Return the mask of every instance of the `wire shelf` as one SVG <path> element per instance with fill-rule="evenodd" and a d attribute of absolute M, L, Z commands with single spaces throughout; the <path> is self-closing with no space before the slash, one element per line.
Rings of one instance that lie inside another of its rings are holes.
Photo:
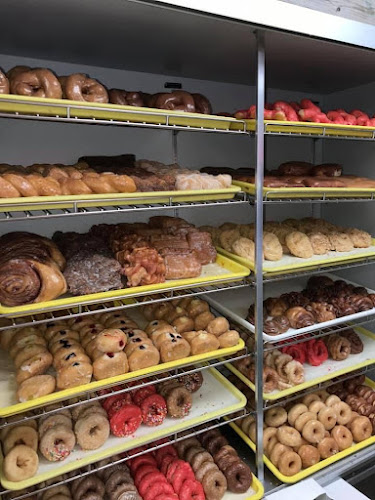
<path fill-rule="evenodd" d="M 0 328 L 0 332 L 4 330 L 15 328 L 21 328 L 31 326 L 35 326 L 53 321 L 71 319 L 80 316 L 93 315 L 105 312 L 109 312 L 133 308 L 141 305 L 145 305 L 167 301 L 217 292 L 225 290 L 241 288 L 249 286 L 248 279 L 243 279 L 238 281 L 231 281 L 185 289 L 181 288 L 173 289 L 164 291 L 156 295 L 149 295 L 149 292 L 127 299 L 116 299 L 115 303 L 113 300 L 107 302 L 93 301 L 70 308 L 63 307 L 59 310 L 54 310 L 39 314 L 12 318 L 1 315 L 2 321 Z"/>
<path fill-rule="evenodd" d="M 48 202 L 49 209 L 37 208 L 47 204 L 42 201 L 37 203 L 33 203 L 29 210 L 17 210 L 18 204 L 14 204 L 0 203 L 0 222 L 12 222 L 29 220 L 52 219 L 56 218 L 89 215 L 101 215 L 119 213 L 152 211 L 174 209 L 200 208 L 207 207 L 247 204 L 245 193 L 239 193 L 232 199 L 215 200 L 205 201 L 199 200 L 199 196 L 204 196 L 202 192 L 202 195 L 196 195 L 197 201 L 183 202 L 173 201 L 173 197 L 169 197 L 169 201 L 165 203 L 157 203 L 137 204 L 134 198 L 135 204 L 127 205 L 121 205 L 121 200 L 117 199 L 106 199 L 94 201 L 97 206 L 83 207 L 77 205 L 88 202 L 88 201 L 80 200 L 72 202 L 66 202 L 60 201 L 52 202 Z M 60 208 L 69 204 L 73 204 L 71 208 Z M 107 206 L 101 206 L 103 202 Z M 113 205 L 106 204 L 113 202 Z M 89 203 L 93 203 L 92 199 Z"/>
<path fill-rule="evenodd" d="M 291 197 L 285 197 L 285 191 L 283 197 L 277 198 L 275 192 L 269 192 L 264 194 L 263 204 L 302 204 L 337 203 L 370 202 L 375 200 L 375 191 L 359 196 L 352 196 L 348 195 L 347 197 L 339 196 L 339 190 L 336 197 L 332 195 L 332 193 L 323 193 L 319 196 L 309 197 L 294 197 L 297 195 L 292 196 L 294 192 L 290 192 Z M 251 205 L 255 205 L 255 196 L 249 193 L 249 202 Z"/>

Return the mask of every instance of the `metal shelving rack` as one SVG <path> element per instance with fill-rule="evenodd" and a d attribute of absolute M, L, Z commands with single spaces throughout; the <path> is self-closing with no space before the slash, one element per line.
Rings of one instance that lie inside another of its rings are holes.
<path fill-rule="evenodd" d="M 125 206 L 116 204 L 102 207 L 99 203 L 96 207 L 64 209 L 57 207 L 49 210 L 39 209 L 16 212 L 9 205 L 0 216 L 0 222 L 12 222 L 18 220 L 35 220 L 110 213 L 125 213 L 135 210 L 139 211 L 186 208 L 202 208 L 206 206 L 244 204 L 249 208 L 255 207 L 256 233 L 256 246 L 255 275 L 248 279 L 238 283 L 229 283 L 185 290 L 164 291 L 156 297 L 150 297 L 145 300 L 136 297 L 132 303 L 122 302 L 116 305 L 112 303 L 102 303 L 98 309 L 91 309 L 89 304 L 81 305 L 78 310 L 66 310 L 66 315 L 58 315 L 51 311 L 42 316 L 36 315 L 25 321 L 24 318 L 11 319 L 9 324 L 0 326 L 0 331 L 21 326 L 42 324 L 55 319 L 63 319 L 132 307 L 153 302 L 161 302 L 193 295 L 199 295 L 239 287 L 254 286 L 256 293 L 255 337 L 256 343 L 254 352 L 247 351 L 230 359 L 233 360 L 248 356 L 255 356 L 256 372 L 255 411 L 257 415 L 257 476 L 262 483 L 265 479 L 263 459 L 263 411 L 268 407 L 263 400 L 263 381 L 262 377 L 264 352 L 272 348 L 263 345 L 263 289 L 264 283 L 298 276 L 315 274 L 330 268 L 317 269 L 294 274 L 274 276 L 262 275 L 263 222 L 264 208 L 268 204 L 323 203 L 367 202 L 375 199 L 375 192 L 364 198 L 332 198 L 324 194 L 319 198 L 270 198 L 267 194 L 263 196 L 263 188 L 265 153 L 265 137 L 300 137 L 316 139 L 339 139 L 373 141 L 375 137 L 375 131 L 371 137 L 357 138 L 326 134 L 324 130 L 321 135 L 289 133 L 287 123 L 283 132 L 273 132 L 271 124 L 264 124 L 264 108 L 266 88 L 265 75 L 266 60 L 265 39 L 265 31 L 258 27 L 270 25 L 282 30 L 289 30 L 290 26 L 283 17 L 277 16 L 277 10 L 264 12 L 261 6 L 255 11 L 253 20 L 248 18 L 249 13 L 242 10 L 241 0 L 234 0 L 228 12 L 229 6 L 216 6 L 208 9 L 208 15 L 221 15 L 231 18 L 235 17 L 247 23 L 257 22 L 256 36 L 257 68 L 256 82 L 257 92 L 257 118 L 255 131 L 248 129 L 245 122 L 242 130 L 226 130 L 202 127 L 178 126 L 170 124 L 168 114 L 165 124 L 151 124 L 127 120 L 105 120 L 90 118 L 79 118 L 74 116 L 74 106 L 61 105 L 66 116 L 49 116 L 0 112 L 0 118 L 106 125 L 127 126 L 158 130 L 210 132 L 243 136 L 255 136 L 256 146 L 256 191 L 254 196 L 240 197 L 227 201 L 178 203 L 171 200 L 165 204 L 129 205 Z M 355 461 L 362 461 L 374 452 L 374 446 L 338 463 L 328 470 L 324 470 L 315 476 L 320 477 L 332 473 L 335 477 L 352 466 Z M 139 451 L 134 455 L 130 453 L 110 464 L 102 466 L 95 464 L 76 472 L 81 477 L 118 463 L 123 462 L 143 452 Z M 245 410 L 225 420 L 217 420 L 203 430 L 224 425 L 253 412 Z M 310 337 L 318 337 L 335 333 L 352 325 L 343 324 L 337 327 L 313 332 Z M 363 261 L 334 266 L 330 269 L 341 269 L 374 263 L 372 258 Z M 213 361 L 202 367 L 185 369 L 185 374 L 198 370 L 203 370 L 210 366 L 219 366 L 229 360 Z M 193 428 L 191 434 L 177 435 L 170 438 L 170 443 L 201 433 L 203 429 Z M 328 37 L 325 31 L 320 33 L 320 27 L 313 24 L 308 33 L 314 36 Z M 352 42 L 359 44 L 364 43 L 366 35 L 358 31 L 356 35 L 359 39 Z M 169 2 L 164 0 L 164 4 L 168 3 L 189 8 L 185 1 Z M 312 390 L 307 389 L 286 399 L 290 401 Z M 53 485 L 42 484 L 39 490 L 40 494 Z M 11 497 L 21 500 L 34 493 L 29 493 Z M 306 339 L 297 337 L 290 339 L 290 345 Z M 60 485 L 73 480 L 75 477 L 64 478 Z M 356 324 L 363 324 L 372 320 L 371 316 Z M 194 6 L 198 9 L 207 9 L 199 2 Z M 153 446 L 150 451 L 166 445 L 166 443 Z M 93 396 L 89 394 L 85 402 L 93 401 Z M 149 384 L 159 381 L 156 374 Z M 68 403 L 63 406 L 70 407 L 80 403 Z M 343 31 L 332 29 L 331 33 L 340 33 Z M 177 377 L 181 373 L 174 373 L 169 378 Z M 324 387 L 330 385 L 333 381 L 325 382 Z M 292 8 L 283 3 L 283 9 Z M 357 375 L 353 372 L 345 378 Z M 1 424 L 0 428 L 7 425 L 6 421 Z M 278 344 L 274 343 L 272 349 L 277 348 Z M 52 413 L 59 410 L 54 409 L 47 412 Z M 43 410 L 38 416 L 47 414 Z M 361 370 L 364 374 L 369 368 Z"/>

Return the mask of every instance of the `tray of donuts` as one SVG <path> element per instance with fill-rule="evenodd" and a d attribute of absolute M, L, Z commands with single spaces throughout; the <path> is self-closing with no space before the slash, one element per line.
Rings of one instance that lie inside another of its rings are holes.
<path fill-rule="evenodd" d="M 106 390 L 100 393 L 108 396 L 97 401 L 68 408 L 37 418 L 19 422 L 23 418 L 13 417 L 9 425 L 2 429 L 1 434 L 3 458 L 1 472 L 1 483 L 5 489 L 17 490 L 31 486 L 98 461 L 165 437 L 237 411 L 246 405 L 246 397 L 222 375 L 215 369 L 205 370 L 203 377 L 189 376 L 182 377 L 178 380 L 167 380 L 158 384 L 152 384 L 120 394 L 115 390 Z"/>
<path fill-rule="evenodd" d="M 42 494 L 35 489 L 34 494 L 31 488 L 19 491 L 17 495 L 29 494 L 29 500 L 54 500 L 56 495 L 64 495 L 64 500 L 82 500 L 86 498 L 96 498 L 112 500 L 203 500 L 207 499 L 218 500 L 257 500 L 263 497 L 264 488 L 248 467 L 244 467 L 242 461 L 222 435 L 212 433 L 201 436 L 201 440 L 188 438 L 175 444 L 160 439 L 156 444 L 165 445 L 151 452 L 147 446 L 140 447 L 129 452 L 130 457 L 126 462 L 111 464 L 122 458 L 119 454 L 94 464 L 99 470 L 85 477 L 80 477 L 78 470 L 75 480 L 65 482 L 67 475 L 57 477 L 48 481 L 49 488 Z M 228 474 L 226 464 L 234 462 L 227 457 L 236 457 L 237 468 L 242 474 L 238 481 L 234 481 L 234 466 Z M 221 437 L 216 440 L 221 447 L 214 455 L 207 449 L 213 439 Z M 11 496 L 5 496 L 4 500 L 10 500 Z"/>
<path fill-rule="evenodd" d="M 264 293 L 263 314 L 264 319 L 263 330 L 263 339 L 268 342 L 277 342 L 321 329 L 375 315 L 375 291 L 348 280 L 344 280 L 333 274 L 327 273 L 317 276 L 292 278 L 264 284 Z M 255 290 L 238 289 L 237 290 L 223 291 L 216 297 L 206 296 L 205 299 L 218 311 L 253 332 L 255 331 L 254 321 L 255 307 Z"/>
<path fill-rule="evenodd" d="M 69 320 L 57 320 L 34 327 L 4 330 L 0 339 L 0 416 L 4 417 L 54 402 L 146 376 L 233 355 L 244 347 L 244 343 L 236 330 L 231 330 L 228 321 L 222 317 L 215 317 L 210 311 L 208 303 L 196 297 L 157 304 L 131 309 L 129 313 L 117 312 L 106 312 L 99 314 L 75 317 Z"/>
<path fill-rule="evenodd" d="M 342 228 L 322 219 L 309 218 L 299 219 L 288 219 L 283 222 L 268 221 L 264 224 L 263 243 L 264 254 L 263 273 L 287 273 L 299 269 L 329 266 L 342 262 L 349 262 L 375 256 L 375 241 L 370 234 L 357 228 Z M 220 253 L 238 262 L 254 271 L 255 245 L 255 224 L 243 225 L 226 223 L 219 227 L 205 226 L 201 229 L 210 232 L 214 243 Z"/>
<path fill-rule="evenodd" d="M 299 401 L 295 401 L 271 408 L 265 412 L 264 432 L 263 436 L 264 452 L 263 461 L 273 474 L 284 483 L 295 483 L 343 458 L 353 454 L 375 442 L 374 427 L 375 419 L 374 407 L 369 401 L 375 400 L 375 383 L 361 375 L 356 382 L 352 380 L 347 382 L 355 393 L 350 395 L 348 389 L 340 392 L 338 388 L 338 393 L 342 398 L 325 390 L 318 390 L 303 397 Z M 256 424 L 254 418 L 250 416 L 230 425 L 245 442 L 254 450 Z M 368 403 L 359 394 L 365 394 L 369 399 Z M 358 403 L 358 399 L 363 399 L 366 403 Z"/>
<path fill-rule="evenodd" d="M 375 363 L 375 334 L 361 327 L 357 327 L 353 329 L 349 328 L 336 334 L 332 334 L 319 339 L 312 339 L 307 337 L 306 341 L 269 351 L 264 356 L 263 383 L 264 384 L 263 400 L 276 400 L 306 389 L 318 384 L 365 367 Z M 224 365 L 249 387 L 255 392 L 255 367 L 251 358 L 246 358 Z"/>

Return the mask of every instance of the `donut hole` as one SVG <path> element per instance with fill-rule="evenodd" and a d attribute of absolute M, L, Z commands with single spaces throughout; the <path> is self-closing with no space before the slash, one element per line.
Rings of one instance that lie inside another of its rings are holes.
<path fill-rule="evenodd" d="M 18 456 L 16 462 L 17 467 L 21 468 L 21 469 L 28 466 L 29 460 L 27 458 L 20 456 Z"/>
<path fill-rule="evenodd" d="M 54 445 L 57 446 L 58 446 L 64 443 L 65 442 L 61 439 L 58 439 L 54 440 Z"/>
<path fill-rule="evenodd" d="M 100 430 L 98 426 L 93 426 L 95 427 L 90 428 L 89 433 L 90 436 L 92 436 L 96 435 L 99 430 Z"/>

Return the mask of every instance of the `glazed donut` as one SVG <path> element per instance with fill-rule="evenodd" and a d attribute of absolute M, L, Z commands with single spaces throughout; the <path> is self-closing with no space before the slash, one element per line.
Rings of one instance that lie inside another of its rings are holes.
<path fill-rule="evenodd" d="M 225 477 L 227 482 L 228 490 L 234 493 L 243 493 L 247 491 L 250 487 L 252 482 L 252 474 L 250 468 L 241 460 L 228 466 L 225 470 Z M 224 489 L 223 493 L 226 491 Z"/>
<path fill-rule="evenodd" d="M 26 380 L 19 385 L 17 392 L 17 399 L 19 402 L 23 402 L 38 398 L 49 394 L 55 391 L 56 382 L 54 377 L 50 375 L 37 375 Z"/>
<path fill-rule="evenodd" d="M 366 416 L 360 416 L 356 418 L 351 422 L 351 431 L 355 442 L 360 442 L 365 440 L 371 437 L 373 429 L 372 430 L 372 425 L 370 421 Z"/>
<path fill-rule="evenodd" d="M 326 408 L 326 405 L 320 400 L 318 401 L 313 401 L 309 406 L 309 411 L 314 413 L 317 414 L 318 414 L 321 409 Z"/>
<path fill-rule="evenodd" d="M 255 422 L 255 417 L 252 415 L 248 415 L 250 416 L 246 416 L 241 422 L 241 427 L 243 431 L 246 435 L 249 435 L 249 429 L 251 424 Z"/>
<path fill-rule="evenodd" d="M 329 431 L 330 430 L 335 426 L 337 422 L 337 418 L 336 413 L 333 409 L 332 407 L 325 407 L 320 410 L 317 417 L 319 421 L 323 424 L 324 428 Z"/>
<path fill-rule="evenodd" d="M 325 437 L 318 445 L 317 447 L 320 454 L 321 459 L 325 459 L 330 457 L 339 452 L 339 448 L 335 439 L 329 437 Z"/>
<path fill-rule="evenodd" d="M 302 413 L 306 413 L 308 411 L 308 407 L 304 404 L 297 404 L 290 409 L 288 413 L 288 423 L 292 426 L 294 426 L 296 420 Z"/>
<path fill-rule="evenodd" d="M 273 391 L 277 388 L 278 380 L 279 382 L 279 377 L 277 373 L 274 369 L 265 366 L 263 369 L 263 389 L 265 393 L 268 393 Z"/>
<path fill-rule="evenodd" d="M 286 366 L 289 362 L 293 361 L 293 359 L 290 355 L 286 354 L 281 354 L 274 358 L 274 359 L 276 370 L 278 374 L 281 378 L 282 380 L 287 381 L 288 377 L 285 371 Z"/>
<path fill-rule="evenodd" d="M 312 403 L 316 401 L 321 401 L 320 396 L 315 393 L 311 393 L 313 394 L 308 394 L 303 397 L 302 402 L 304 404 L 310 409 L 311 402 Z M 309 410 L 312 411 L 314 410 Z"/>
<path fill-rule="evenodd" d="M 286 364 L 284 370 L 287 376 L 289 382 L 293 385 L 297 385 L 303 383 L 305 379 L 304 376 L 304 370 L 303 365 L 299 362 L 295 360 L 293 360 Z"/>
<path fill-rule="evenodd" d="M 212 108 L 211 104 L 207 98 L 201 94 L 197 93 L 193 93 L 192 96 L 194 100 L 196 111 L 196 112 L 204 114 L 212 114 Z"/>
<path fill-rule="evenodd" d="M 263 435 L 263 446 L 264 450 L 267 450 L 267 447 L 270 442 L 271 438 L 277 436 L 277 431 L 278 429 L 274 427 L 268 427 L 264 430 Z"/>
<path fill-rule="evenodd" d="M 316 420 L 310 420 L 306 422 L 302 430 L 302 435 L 305 440 L 309 443 L 315 444 L 321 442 L 325 435 L 325 430 L 324 426 L 320 421 Z"/>
<path fill-rule="evenodd" d="M 315 393 L 322 401 L 326 403 L 327 398 L 329 397 L 329 393 L 324 389 L 321 389 L 315 392 Z"/>
<path fill-rule="evenodd" d="M 335 404 L 340 403 L 341 401 L 339 397 L 333 394 L 328 397 L 327 398 L 325 402 L 326 405 L 331 407 L 332 406 Z"/>
<path fill-rule="evenodd" d="M 349 423 L 352 419 L 352 414 L 351 416 L 352 411 L 350 407 L 347 403 L 343 402 L 340 402 L 335 404 L 331 406 L 336 415 L 337 423 L 340 425 L 345 425 Z"/>
<path fill-rule="evenodd" d="M 300 414 L 295 421 L 294 426 L 301 433 L 306 423 L 311 420 L 316 420 L 316 413 L 314 413 L 310 411 Z"/>
<path fill-rule="evenodd" d="M 104 353 L 111 352 L 118 352 L 123 350 L 126 344 L 127 338 L 123 331 L 119 329 L 103 329 L 97 336 L 95 341 L 96 345 L 96 348 Z"/>
<path fill-rule="evenodd" d="M 302 467 L 302 461 L 300 456 L 296 452 L 292 451 L 285 451 L 280 457 L 278 461 L 278 468 L 281 473 L 285 476 L 293 476 L 299 473 Z"/>
<path fill-rule="evenodd" d="M 37 451 L 38 447 L 38 434 L 35 429 L 31 427 L 23 425 L 17 425 L 9 430 L 3 442 L 3 451 L 4 455 L 7 455 L 11 449 L 18 445 L 24 445 L 29 447 L 35 451 Z"/>
<path fill-rule="evenodd" d="M 290 447 L 280 443 L 277 443 L 274 447 L 270 455 L 270 459 L 273 464 L 277 467 L 278 467 L 278 463 L 281 456 L 281 455 L 287 451 L 293 451 Z"/>
<path fill-rule="evenodd" d="M 308 445 L 303 445 L 299 448 L 298 453 L 301 458 L 302 462 L 302 467 L 305 468 L 311 467 L 320 461 L 320 454 L 317 448 L 311 445 L 307 444 Z"/>
<path fill-rule="evenodd" d="M 181 111 L 193 113 L 195 112 L 195 104 L 194 99 L 190 93 L 180 90 L 178 90 L 170 93 L 161 94 L 156 98 L 155 105 L 156 108 L 170 110 Z"/>
<path fill-rule="evenodd" d="M 36 474 L 39 463 L 38 454 L 31 448 L 24 445 L 18 445 L 11 450 L 5 457 L 3 463 L 3 471 L 7 480 L 16 482 L 23 481 L 32 477 Z"/>
<path fill-rule="evenodd" d="M 182 418 L 188 414 L 192 406 L 192 398 L 190 393 L 185 387 L 179 386 L 181 387 L 175 387 L 168 391 L 166 398 L 167 407 L 168 411 L 168 415 L 173 418 Z"/>
<path fill-rule="evenodd" d="M 210 333 L 218 337 L 219 336 L 226 332 L 231 328 L 227 319 L 223 317 L 218 317 L 209 322 L 206 329 L 208 333 Z"/>
<path fill-rule="evenodd" d="M 10 90 L 12 94 L 35 97 L 58 99 L 62 99 L 62 88 L 56 76 L 48 69 L 35 69 L 22 72 L 18 72 L 10 77 Z"/>
<path fill-rule="evenodd" d="M 351 432 L 348 428 L 343 425 L 337 425 L 332 429 L 331 434 L 332 438 L 334 438 L 338 446 L 340 451 L 351 447 L 353 443 L 353 436 Z"/>
<path fill-rule="evenodd" d="M 286 410 L 282 407 L 278 406 L 280 407 L 275 407 L 270 409 L 266 411 L 265 416 L 265 422 L 268 426 L 273 427 L 279 427 L 284 424 L 285 424 L 287 420 L 287 415 L 288 417 Z"/>
<path fill-rule="evenodd" d="M 124 90 L 116 89 L 110 89 L 108 92 L 109 98 L 109 102 L 113 104 L 123 105 L 126 106 L 130 106 L 143 107 L 144 103 L 140 92 L 128 92 Z"/>
<path fill-rule="evenodd" d="M 284 426 L 279 427 L 277 430 L 277 436 L 280 442 L 281 443 L 287 446 L 294 447 L 300 446 L 301 444 L 301 435 L 295 428 L 284 425 Z"/>
<path fill-rule="evenodd" d="M 60 461 L 65 459 L 72 451 L 75 445 L 76 440 L 73 431 L 63 425 L 56 425 L 45 432 L 45 433 L 41 438 L 39 445 L 39 449 L 43 456 L 49 461 Z"/>
<path fill-rule="evenodd" d="M 9 85 L 9 81 L 5 74 L 0 70 L 0 94 L 9 94 L 10 92 Z"/>
<path fill-rule="evenodd" d="M 97 81 L 88 77 L 83 74 L 78 73 L 59 78 L 63 92 L 63 96 L 68 99 L 76 101 L 103 103 L 108 103 L 108 94 L 106 88 Z"/>
<path fill-rule="evenodd" d="M 8 72 L 6 74 L 7 78 L 10 80 L 20 73 L 23 73 L 28 71 L 32 69 L 28 66 L 18 65 L 8 70 Z"/>

